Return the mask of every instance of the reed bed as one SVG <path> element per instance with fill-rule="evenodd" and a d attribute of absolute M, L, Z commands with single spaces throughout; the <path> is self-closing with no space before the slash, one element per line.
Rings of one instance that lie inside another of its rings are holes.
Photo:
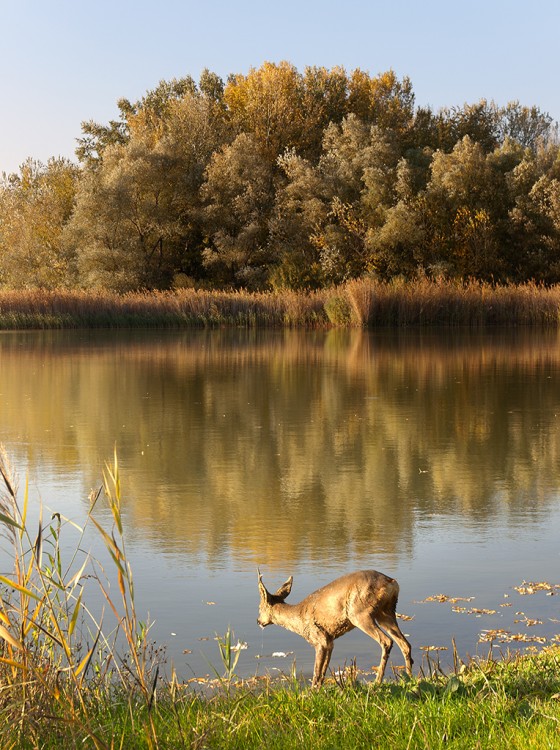
<path fill-rule="evenodd" d="M 301 326 L 315 327 L 327 324 L 322 296 L 318 294 L 225 292 L 188 289 L 175 292 L 139 292 L 120 295 L 102 292 L 14 290 L 0 292 L 0 329 L 56 328 L 181 327 L 211 327 L 232 326 L 247 327 L 268 326 L 272 327 Z"/>
<path fill-rule="evenodd" d="M 421 278 L 411 281 L 382 282 L 371 279 L 353 280 L 339 287 L 313 292 L 280 291 L 276 292 L 216 291 L 186 289 L 170 292 L 137 292 L 120 295 L 105 292 L 26 290 L 5 290 L 0 292 L 0 330 L 39 328 L 202 327 L 301 327 L 305 328 L 447 326 L 477 328 L 487 326 L 558 326 L 560 321 L 560 286 L 547 287 L 531 283 L 501 286 L 476 282 L 463 283 Z"/>
<path fill-rule="evenodd" d="M 416 748 L 522 748 L 528 750 L 558 747 L 560 712 L 560 649 L 551 647 L 525 656 L 506 654 L 503 659 L 462 662 L 455 652 L 453 673 L 445 675 L 437 662 L 426 655 L 418 676 L 378 685 L 363 681 L 354 665 L 330 677 L 321 691 L 311 691 L 295 671 L 274 681 L 265 677 L 239 681 L 235 673 L 239 652 L 234 650 L 231 631 L 218 640 L 220 667 L 212 683 L 181 682 L 171 668 L 169 677 L 160 670 L 165 656 L 149 642 L 148 631 L 135 609 L 133 572 L 128 560 L 121 511 L 121 480 L 116 456 L 104 473 L 103 488 L 92 494 L 88 523 L 102 538 L 113 567 L 116 594 L 112 594 L 101 566 L 81 551 L 84 529 L 79 529 L 58 514 L 31 522 L 27 484 L 22 494 L 4 451 L 0 450 L 0 535 L 12 553 L 13 570 L 0 576 L 0 746 L 4 750 L 47 750 L 141 748 L 164 750 L 215 748 L 219 750 L 304 747 L 314 750 L 388 747 L 405 750 Z M 115 625 L 108 626 L 88 609 L 86 587 L 98 586 Z M 111 527 L 106 529 L 97 519 L 96 506 L 105 500 Z M 74 553 L 60 540 L 68 530 L 79 533 Z"/>

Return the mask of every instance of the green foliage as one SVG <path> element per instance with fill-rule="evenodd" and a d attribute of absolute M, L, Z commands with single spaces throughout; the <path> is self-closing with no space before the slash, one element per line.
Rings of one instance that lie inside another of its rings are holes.
<path fill-rule="evenodd" d="M 330 322 L 335 326 L 348 326 L 352 320 L 352 309 L 350 303 L 346 297 L 342 295 L 333 295 L 328 297 L 325 303 L 325 311 Z"/>
<path fill-rule="evenodd" d="M 77 152 L 81 168 L 52 159 L 46 167 L 30 162 L 0 184 L 0 286 L 79 287 L 118 291 L 172 288 L 177 278 L 189 277 L 194 285 L 207 288 L 298 289 L 327 287 L 374 274 L 386 280 L 426 275 L 464 280 L 560 282 L 560 221 L 557 199 L 560 164 L 557 124 L 537 107 L 511 102 L 504 106 L 485 100 L 435 111 L 415 106 L 412 82 L 389 71 L 373 76 L 359 69 L 308 67 L 301 72 L 288 62 L 269 62 L 224 80 L 205 68 L 197 85 L 191 76 L 161 82 L 137 101 L 118 100 L 119 117 L 106 124 L 83 122 Z"/>
<path fill-rule="evenodd" d="M 80 174 L 74 165 L 63 159 L 50 159 L 46 165 L 29 159 L 20 167 L 20 172 L 0 179 L 0 282 L 3 286 L 15 288 L 46 288 L 67 287 L 76 283 L 74 254 L 65 247 L 62 236 L 64 227 L 72 214 Z"/>

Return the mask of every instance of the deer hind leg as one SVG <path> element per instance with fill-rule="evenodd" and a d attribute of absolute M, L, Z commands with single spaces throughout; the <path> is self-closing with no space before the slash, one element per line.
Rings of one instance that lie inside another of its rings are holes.
<path fill-rule="evenodd" d="M 312 683 L 312 688 L 320 688 L 324 680 L 334 646 L 333 642 L 327 642 L 326 644 L 322 644 L 315 646 L 315 661 L 313 678 Z"/>
<path fill-rule="evenodd" d="M 411 657 L 411 646 L 410 644 L 400 629 L 395 615 L 386 612 L 382 613 L 377 612 L 375 617 L 377 622 L 396 642 L 404 657 L 406 666 L 407 673 L 412 677 L 412 668 L 413 660 Z"/>
<path fill-rule="evenodd" d="M 354 616 L 351 621 L 357 627 L 378 642 L 382 651 L 380 663 L 377 672 L 376 682 L 381 684 L 384 674 L 389 656 L 393 643 L 392 639 L 379 627 L 373 617 L 370 613 L 365 613 Z"/>

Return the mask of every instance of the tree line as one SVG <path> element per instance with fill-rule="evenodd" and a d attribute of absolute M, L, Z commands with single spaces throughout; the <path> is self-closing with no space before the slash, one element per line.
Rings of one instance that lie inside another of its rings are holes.
<path fill-rule="evenodd" d="M 226 81 L 206 69 L 197 84 L 190 76 L 162 82 L 136 102 L 118 101 L 119 118 L 106 124 L 84 121 L 76 152 L 77 163 L 57 157 L 44 164 L 30 159 L 0 181 L 0 285 L 5 287 L 92 288 L 120 291 L 185 287 L 265 289 L 315 289 L 370 275 L 380 279 L 427 277 L 513 282 L 533 280 L 549 284 L 560 281 L 560 153 L 557 123 L 539 109 L 513 102 L 503 106 L 485 101 L 437 110 L 416 106 L 412 83 L 390 71 L 374 76 L 358 69 L 308 67 L 301 73 L 289 62 L 267 63 L 244 74 L 231 74 Z"/>

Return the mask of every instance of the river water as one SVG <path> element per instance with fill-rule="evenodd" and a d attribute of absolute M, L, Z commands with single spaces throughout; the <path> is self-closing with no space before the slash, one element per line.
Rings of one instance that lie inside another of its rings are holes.
<path fill-rule="evenodd" d="M 123 489 L 123 512 L 128 553 L 133 566 L 139 619 L 154 621 L 150 636 L 162 646 L 182 679 L 222 669 L 215 637 L 230 628 L 244 645 L 236 671 L 243 675 L 295 668 L 308 676 L 313 664 L 313 651 L 302 639 L 273 625 L 262 632 L 257 628 L 257 565 L 271 590 L 293 575 L 292 601 L 352 569 L 375 568 L 399 579 L 401 627 L 411 640 L 417 665 L 424 661 L 427 647 L 436 647 L 443 665 L 450 662 L 453 640 L 461 656 L 551 642 L 560 632 L 559 546 L 560 526 L 560 340 L 557 333 L 519 330 L 473 334 L 453 332 L 219 331 L 36 332 L 0 334 L 0 437 L 23 482 L 28 476 L 32 504 L 43 503 L 45 518 L 56 511 L 79 525 L 86 519 L 89 491 L 101 484 L 103 468 L 117 449 Z M 379 661 L 379 647 L 355 630 L 336 643 L 333 667 L 355 659 L 364 670 Z M 94 534 L 83 542 L 95 557 L 104 554 Z M 491 646 L 483 638 L 488 630 L 509 632 Z M 94 608 L 102 605 L 92 584 L 88 593 Z M 522 582 L 550 584 L 528 593 Z M 110 519 L 100 506 L 97 516 L 110 527 Z M 70 548 L 75 527 L 64 525 Z M 9 574 L 10 563 L 4 556 L 2 572 Z M 397 650 L 391 663 L 403 663 Z"/>

